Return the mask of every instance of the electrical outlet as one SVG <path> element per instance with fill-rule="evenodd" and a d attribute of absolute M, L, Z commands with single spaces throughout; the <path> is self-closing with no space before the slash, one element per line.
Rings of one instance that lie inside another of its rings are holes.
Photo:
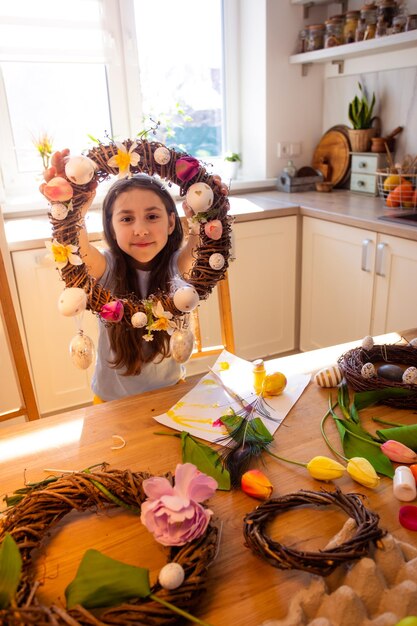
<path fill-rule="evenodd" d="M 277 157 L 280 158 L 286 158 L 290 156 L 290 146 L 291 146 L 290 142 L 278 142 L 277 145 Z"/>
<path fill-rule="evenodd" d="M 301 153 L 301 143 L 299 142 L 294 142 L 290 144 L 290 156 L 299 156 Z"/>

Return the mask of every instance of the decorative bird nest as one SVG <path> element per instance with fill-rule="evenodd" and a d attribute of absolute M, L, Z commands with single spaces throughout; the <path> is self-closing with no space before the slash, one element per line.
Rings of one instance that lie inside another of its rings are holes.
<path fill-rule="evenodd" d="M 216 180 L 198 160 L 184 153 L 168 148 L 161 143 L 127 139 L 123 142 L 101 143 L 89 151 L 86 157 L 73 157 L 71 168 L 76 174 L 72 176 L 66 165 L 65 173 L 59 173 L 59 178 L 70 184 L 69 197 L 62 199 L 45 188 L 43 192 L 51 202 L 50 219 L 52 225 L 54 242 L 59 246 L 58 252 L 68 256 L 68 263 L 59 269 L 67 287 L 83 288 L 87 295 L 87 308 L 99 314 L 104 306 L 118 299 L 89 274 L 88 267 L 78 259 L 79 233 L 82 222 L 82 207 L 90 196 L 91 182 L 100 183 L 115 175 L 124 176 L 142 173 L 157 177 L 179 186 L 180 194 L 194 210 L 193 221 L 199 229 L 199 242 L 194 251 L 195 260 L 189 275 L 184 278 L 196 291 L 200 300 L 206 299 L 219 280 L 224 278 L 230 258 L 232 217 L 228 216 L 229 202 Z M 145 313 L 147 302 L 133 296 L 122 298 L 124 313 L 120 323 L 132 326 L 131 318 L 137 312 Z M 174 305 L 173 294 L 160 292 L 149 295 L 148 301 L 160 302 L 165 310 L 173 314 L 175 320 L 180 320 L 185 314 Z M 201 189 L 208 199 L 207 204 L 199 207 L 192 206 L 188 193 L 201 194 Z M 206 223 L 216 222 L 216 234 L 214 239 Z M 55 178 L 49 185 L 66 185 Z M 91 176 L 87 175 L 90 166 Z"/>
<path fill-rule="evenodd" d="M 366 379 L 362 374 L 362 369 L 365 364 L 385 363 L 396 364 L 408 367 L 417 367 L 417 348 L 412 345 L 396 345 L 383 344 L 375 345 L 369 349 L 361 347 L 349 350 L 337 360 L 349 385 L 356 391 L 365 391 L 377 389 L 393 388 L 407 390 L 408 394 L 380 400 L 385 404 L 399 408 L 417 409 L 417 385 L 387 379 L 377 375 Z"/>
<path fill-rule="evenodd" d="M 359 559 L 367 555 L 370 547 L 370 542 L 375 542 L 386 533 L 378 526 L 379 516 L 365 507 L 359 494 L 344 494 L 338 489 L 333 492 L 322 491 L 318 492 L 304 490 L 266 501 L 245 517 L 244 522 L 244 534 L 247 546 L 256 554 L 276 568 L 283 569 L 297 569 L 324 576 L 328 575 L 341 563 Z M 348 540 L 334 547 L 316 552 L 310 552 L 297 550 L 272 539 L 266 532 L 266 525 L 279 514 L 295 507 L 310 505 L 321 507 L 335 506 L 343 510 L 356 524 L 356 531 Z"/>
<path fill-rule="evenodd" d="M 73 473 L 42 483 L 32 489 L 21 490 L 28 492 L 16 506 L 7 510 L 0 523 L 0 544 L 7 533 L 11 535 L 19 548 L 23 563 L 21 579 L 16 596 L 16 603 L 9 608 L 0 610 L 0 623 L 9 626 L 69 626 L 144 625 L 151 626 L 172 625 L 177 623 L 178 617 L 172 610 L 151 599 L 137 599 L 103 610 L 99 617 L 80 605 L 69 611 L 57 605 L 46 606 L 37 601 L 36 592 L 40 582 L 34 578 L 32 552 L 38 548 L 53 526 L 72 511 L 94 511 L 117 506 L 131 509 L 139 514 L 141 505 L 147 499 L 142 486 L 144 480 L 151 477 L 149 473 L 117 470 Z M 208 566 L 215 557 L 218 539 L 218 528 L 209 521 L 208 528 L 202 536 L 183 546 L 167 548 L 167 562 L 178 562 L 186 572 L 184 582 L 175 590 L 166 590 L 157 582 L 151 588 L 152 594 L 188 612 L 196 607 L 205 588 Z"/>

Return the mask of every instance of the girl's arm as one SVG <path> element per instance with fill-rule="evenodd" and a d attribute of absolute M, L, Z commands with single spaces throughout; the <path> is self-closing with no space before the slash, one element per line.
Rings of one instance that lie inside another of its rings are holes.
<path fill-rule="evenodd" d="M 106 260 L 104 255 L 96 248 L 90 244 L 85 226 L 84 218 L 81 223 L 79 234 L 79 252 L 81 257 L 88 268 L 88 272 L 94 278 L 99 280 L 104 273 L 106 268 Z M 52 156 L 51 161 L 51 167 L 44 172 L 44 178 L 47 183 L 54 177 L 64 174 L 66 160 L 69 156 L 69 150 L 65 149 L 59 152 L 55 152 Z M 81 212 L 83 219 L 90 207 L 95 196 L 95 185 L 91 189 L 90 197 L 82 208 Z M 41 184 L 40 190 L 42 193 L 43 187 Z"/>

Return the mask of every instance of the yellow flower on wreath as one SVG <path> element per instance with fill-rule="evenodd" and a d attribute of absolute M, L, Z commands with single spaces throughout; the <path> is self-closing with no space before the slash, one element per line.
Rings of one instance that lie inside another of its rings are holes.
<path fill-rule="evenodd" d="M 44 243 L 50 252 L 53 259 L 57 264 L 60 269 L 66 266 L 68 262 L 74 265 L 78 266 L 83 264 L 81 257 L 77 254 L 78 250 L 77 246 L 70 244 L 66 246 L 60 243 L 54 238 L 52 242 L 48 241 Z"/>
<path fill-rule="evenodd" d="M 149 331 L 155 330 L 156 331 L 166 331 L 170 336 L 176 328 L 176 323 L 172 321 L 173 315 L 172 313 L 163 309 L 162 303 L 158 300 L 157 304 L 152 307 L 152 312 L 154 317 L 157 318 L 148 328 Z"/>
<path fill-rule="evenodd" d="M 111 157 L 107 162 L 110 167 L 114 167 L 119 169 L 118 178 L 124 178 L 128 176 L 130 172 L 130 166 L 136 166 L 140 159 L 140 155 L 134 151 L 138 144 L 135 140 L 128 151 L 126 147 L 123 143 L 119 142 L 115 142 L 118 149 L 117 154 Z"/>

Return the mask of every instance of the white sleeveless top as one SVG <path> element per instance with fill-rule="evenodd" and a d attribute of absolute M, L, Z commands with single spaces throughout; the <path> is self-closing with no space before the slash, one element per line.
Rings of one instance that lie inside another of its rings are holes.
<path fill-rule="evenodd" d="M 143 364 L 141 373 L 137 375 L 123 376 L 124 368 L 115 369 L 108 363 L 114 359 L 114 353 L 111 349 L 108 328 L 99 320 L 99 337 L 98 341 L 96 365 L 92 383 L 93 392 L 103 400 L 108 401 L 176 384 L 184 375 L 184 367 L 169 357 L 162 359 L 160 355 L 156 355 L 155 361 Z M 110 290 L 114 287 L 112 279 L 114 263 L 114 258 L 110 250 L 105 250 L 107 264 L 105 272 L 99 282 L 105 288 Z M 151 271 L 136 270 L 138 277 L 138 285 L 142 294 L 147 294 L 147 288 Z M 179 250 L 172 257 L 170 263 L 170 277 L 179 274 L 178 265 Z"/>

